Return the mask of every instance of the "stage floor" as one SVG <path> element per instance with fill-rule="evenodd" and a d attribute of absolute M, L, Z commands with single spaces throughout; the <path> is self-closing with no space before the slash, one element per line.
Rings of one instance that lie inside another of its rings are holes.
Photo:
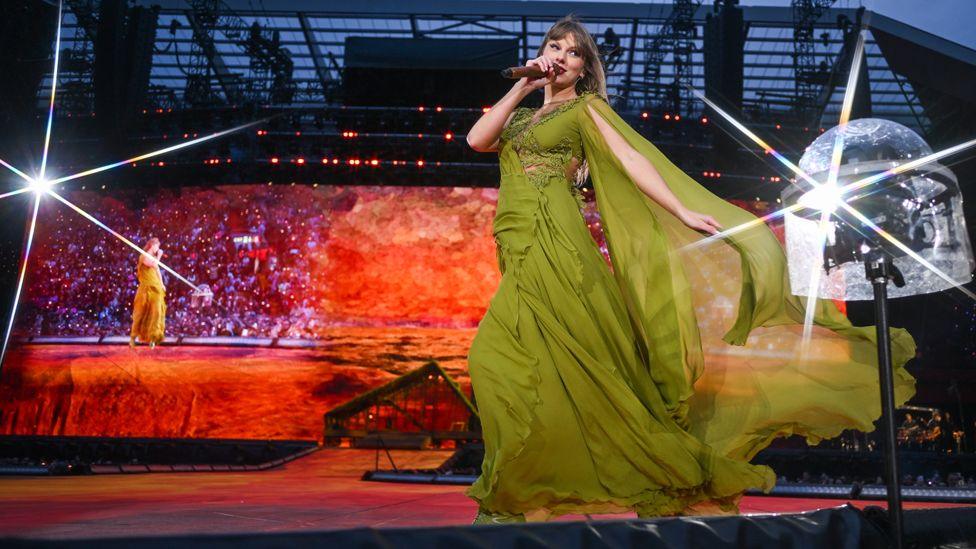
<path fill-rule="evenodd" d="M 434 360 L 468 391 L 467 352 L 476 330 L 466 329 L 346 327 L 328 329 L 322 347 L 314 349 L 238 347 L 164 346 L 152 350 L 143 346 L 131 350 L 127 345 L 77 345 L 63 344 L 23 345 L 11 350 L 0 374 L 0 434 L 169 438 L 322 439 L 323 413 L 365 392 Z"/>
<path fill-rule="evenodd" d="M 381 483 L 360 481 L 363 472 L 374 467 L 374 450 L 325 449 L 274 470 L 244 473 L 166 473 L 72 477 L 0 477 L 0 535 L 33 538 L 82 538 L 194 534 L 247 533 L 329 530 L 359 527 L 441 526 L 470 524 L 477 506 L 463 494 L 464 487 Z M 741 508 L 744 513 L 774 513 L 797 512 L 841 505 L 845 500 L 762 497 L 745 497 Z M 445 461 L 449 451 L 393 451 L 398 468 L 431 468 Z M 928 503 L 908 503 L 905 508 L 948 507 L 952 505 Z M 380 468 L 389 469 L 389 463 L 381 453 Z M 597 517 L 602 518 L 633 518 L 633 514 Z M 883 502 L 852 502 L 860 507 Z M 558 520 L 580 520 L 586 517 L 566 516 Z"/>

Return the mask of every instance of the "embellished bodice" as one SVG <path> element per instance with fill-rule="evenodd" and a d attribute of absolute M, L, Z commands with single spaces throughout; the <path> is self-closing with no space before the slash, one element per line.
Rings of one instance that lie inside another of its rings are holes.
<path fill-rule="evenodd" d="M 518 158 L 528 180 L 540 190 L 547 186 L 554 177 L 566 181 L 567 189 L 581 202 L 581 195 L 576 183 L 576 172 L 584 160 L 582 142 L 576 117 L 568 113 L 584 103 L 584 99 L 593 93 L 587 92 L 565 102 L 536 118 L 537 110 L 521 107 L 515 110 L 511 120 L 501 135 L 501 147 L 510 146 Z"/>

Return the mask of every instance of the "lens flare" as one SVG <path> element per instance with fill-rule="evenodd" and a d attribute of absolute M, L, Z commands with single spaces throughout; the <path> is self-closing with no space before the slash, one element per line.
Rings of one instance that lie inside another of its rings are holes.
<path fill-rule="evenodd" d="M 35 232 L 41 197 L 42 195 L 39 193 L 35 195 L 32 215 L 25 247 L 23 254 L 16 288 L 12 307 L 0 354 L 0 367 L 4 363 L 18 308 L 20 297 L 26 276 L 28 262 Z"/>
<path fill-rule="evenodd" d="M 53 197 L 90 221 L 99 227 L 107 231 L 118 239 L 144 256 L 155 260 L 156 258 L 124 236 L 109 227 L 89 213 L 66 199 L 53 190 L 49 190 L 47 194 Z M 200 291 L 200 288 L 162 262 L 157 260 L 159 266 L 195 291 Z"/>
<path fill-rule="evenodd" d="M 871 221 L 849 204 L 845 197 L 855 191 L 948 156 L 976 146 L 976 138 L 921 158 L 899 165 L 879 174 L 868 176 L 838 188 L 837 183 L 844 147 L 844 128 L 850 120 L 859 75 L 864 54 L 865 30 L 859 31 L 843 101 L 826 183 L 819 182 L 773 148 L 761 138 L 697 90 L 689 87 L 694 94 L 744 135 L 763 149 L 764 153 L 771 156 L 812 187 L 794 204 L 748 222 L 732 227 L 683 247 L 679 251 L 691 250 L 743 231 L 802 208 L 808 208 L 821 211 L 818 227 L 818 249 L 823 250 L 829 226 L 829 218 L 837 208 L 842 208 L 866 226 L 910 257 L 972 299 L 976 300 L 976 294 L 966 289 L 942 271 Z M 809 349 L 822 269 L 815 263 L 810 275 L 809 293 L 806 298 L 801 354 L 806 354 Z M 851 197 L 850 202 L 861 197 Z"/>
<path fill-rule="evenodd" d="M 59 75 L 59 66 L 62 24 L 62 19 L 63 1 L 58 1 L 58 21 L 56 33 L 56 39 L 54 51 L 54 63 L 48 114 L 45 133 L 43 150 L 40 170 L 37 179 L 39 181 L 45 181 L 45 177 L 48 159 L 53 122 L 53 117 L 56 98 L 56 93 Z"/>
<path fill-rule="evenodd" d="M 834 140 L 828 174 L 827 182 L 802 195 L 799 202 L 803 202 L 802 198 L 809 198 L 804 205 L 821 212 L 817 230 L 815 251 L 822 256 L 830 224 L 830 218 L 843 198 L 836 185 L 844 151 L 846 126 L 850 120 L 863 53 L 865 34 L 863 28 L 858 34 L 841 109 L 838 127 Z M 803 330 L 801 341 L 801 356 L 808 355 L 817 305 L 819 288 L 823 270 L 817 262 L 812 262 L 805 307 Z M 815 206 L 810 203 L 815 202 Z"/>
<path fill-rule="evenodd" d="M 108 170 L 185 148 L 243 130 L 252 126 L 267 122 L 272 117 L 268 117 L 206 136 L 168 147 L 145 153 L 141 155 L 69 175 L 57 178 L 51 181 L 51 185 L 57 185 L 69 181 L 100 173 Z"/>
<path fill-rule="evenodd" d="M 861 179 L 840 188 L 841 195 L 845 195 L 853 190 L 877 183 L 898 174 L 972 147 L 976 145 L 976 138 L 939 152 L 898 166 L 880 174 Z M 814 188 L 821 186 L 815 179 L 783 156 L 775 151 L 764 141 L 707 98 L 697 90 L 692 91 L 723 118 L 727 120 L 785 166 L 799 178 L 807 182 Z M 701 245 L 702 240 L 712 242 L 721 236 L 739 232 L 760 222 L 782 216 L 801 207 L 797 204 L 766 215 L 762 218 L 750 221 L 738 226 L 731 227 L 721 233 L 707 237 L 696 243 L 686 246 L 682 250 Z M 963 288 L 945 273 L 913 252 L 899 241 L 896 246 L 936 275 L 947 281 L 967 295 L 976 299 L 976 295 Z M 853 208 L 842 199 L 838 206 L 854 212 Z M 881 229 L 872 223 L 865 223 L 866 226 L 877 232 Z M 886 239 L 898 240 L 893 236 L 884 232 Z"/>
<path fill-rule="evenodd" d="M 0 159 L 0 164 L 8 169 L 29 183 L 33 180 L 30 176 L 15 167 L 2 159 Z"/>
<path fill-rule="evenodd" d="M 976 301 L 976 294 L 965 288 L 941 270 L 900 241 L 895 237 L 874 223 L 868 218 L 847 203 L 841 202 L 840 207 L 844 209 L 862 223 L 870 228 L 877 234 L 892 244 L 907 255 L 915 260 L 935 274 L 972 299 Z"/>
<path fill-rule="evenodd" d="M 59 184 L 109 170 L 117 167 L 168 153 L 221 137 L 268 121 L 275 117 L 269 117 L 175 145 L 153 151 L 131 158 L 73 174 L 52 179 L 46 176 L 51 141 L 59 71 L 63 5 L 59 1 L 58 8 L 58 18 L 52 77 L 52 86 L 48 108 L 48 115 L 45 129 L 43 151 L 38 174 L 33 177 L 0 158 L 0 166 L 4 167 L 24 180 L 26 184 L 21 188 L 0 194 L 0 199 L 27 193 L 34 193 L 34 206 L 25 247 L 21 260 L 20 272 L 13 306 L 0 352 L 0 367 L 2 367 L 15 320 L 21 294 L 25 279 L 35 232 L 41 199 L 45 196 L 53 197 L 141 254 L 152 257 L 140 247 L 93 216 L 55 192 L 52 188 Z M 157 262 L 160 267 L 197 292 L 202 291 L 199 287 L 162 262 Z"/>
<path fill-rule="evenodd" d="M 51 181 L 39 177 L 31 181 L 27 188 L 30 191 L 42 195 L 51 189 L 53 185 Z"/>
<path fill-rule="evenodd" d="M 0 194 L 0 199 L 6 198 L 8 197 L 26 193 L 32 190 L 28 187 L 23 187 L 23 188 L 8 192 Z"/>

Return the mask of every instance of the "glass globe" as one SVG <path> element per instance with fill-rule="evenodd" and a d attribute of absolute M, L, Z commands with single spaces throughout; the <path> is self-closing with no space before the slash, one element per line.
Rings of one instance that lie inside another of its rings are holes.
<path fill-rule="evenodd" d="M 798 165 L 817 182 L 826 183 L 835 140 L 839 135 L 843 140 L 842 157 L 836 187 L 813 188 L 802 179 L 782 192 L 781 199 L 786 206 L 799 204 L 801 208 L 785 215 L 786 245 L 792 294 L 803 295 L 809 294 L 812 269 L 823 269 L 816 293 L 823 298 L 846 300 L 873 300 L 873 289 L 865 274 L 861 254 L 870 245 L 879 245 L 892 257 L 894 266 L 904 276 L 904 287 L 889 286 L 888 293 L 893 297 L 931 293 L 971 281 L 975 263 L 962 209 L 962 200 L 956 176 L 947 168 L 936 162 L 928 163 L 841 196 L 836 190 L 861 179 L 882 173 L 932 153 L 931 149 L 919 135 L 903 125 L 887 120 L 867 118 L 851 121 L 845 126 L 836 126 L 819 136 L 806 150 Z M 833 207 L 838 197 L 949 277 L 952 282 L 943 279 L 910 255 L 888 242 L 843 209 Z M 823 210 L 831 212 L 824 247 L 819 247 L 818 230 L 820 214 Z"/>

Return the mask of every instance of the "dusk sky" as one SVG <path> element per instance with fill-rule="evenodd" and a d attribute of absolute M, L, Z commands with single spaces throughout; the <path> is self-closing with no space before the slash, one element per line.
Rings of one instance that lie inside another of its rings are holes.
<path fill-rule="evenodd" d="M 856 8 L 863 5 L 869 10 L 877 12 L 918 28 L 972 48 L 976 48 L 976 0 L 838 0 L 834 6 L 848 8 Z M 740 0 L 742 6 L 790 6 L 790 0 Z M 577 0 L 589 2 L 611 1 L 616 2 L 620 0 Z M 712 0 L 706 0 L 703 5 L 712 5 Z M 663 0 L 653 0 L 657 3 L 667 3 Z"/>

